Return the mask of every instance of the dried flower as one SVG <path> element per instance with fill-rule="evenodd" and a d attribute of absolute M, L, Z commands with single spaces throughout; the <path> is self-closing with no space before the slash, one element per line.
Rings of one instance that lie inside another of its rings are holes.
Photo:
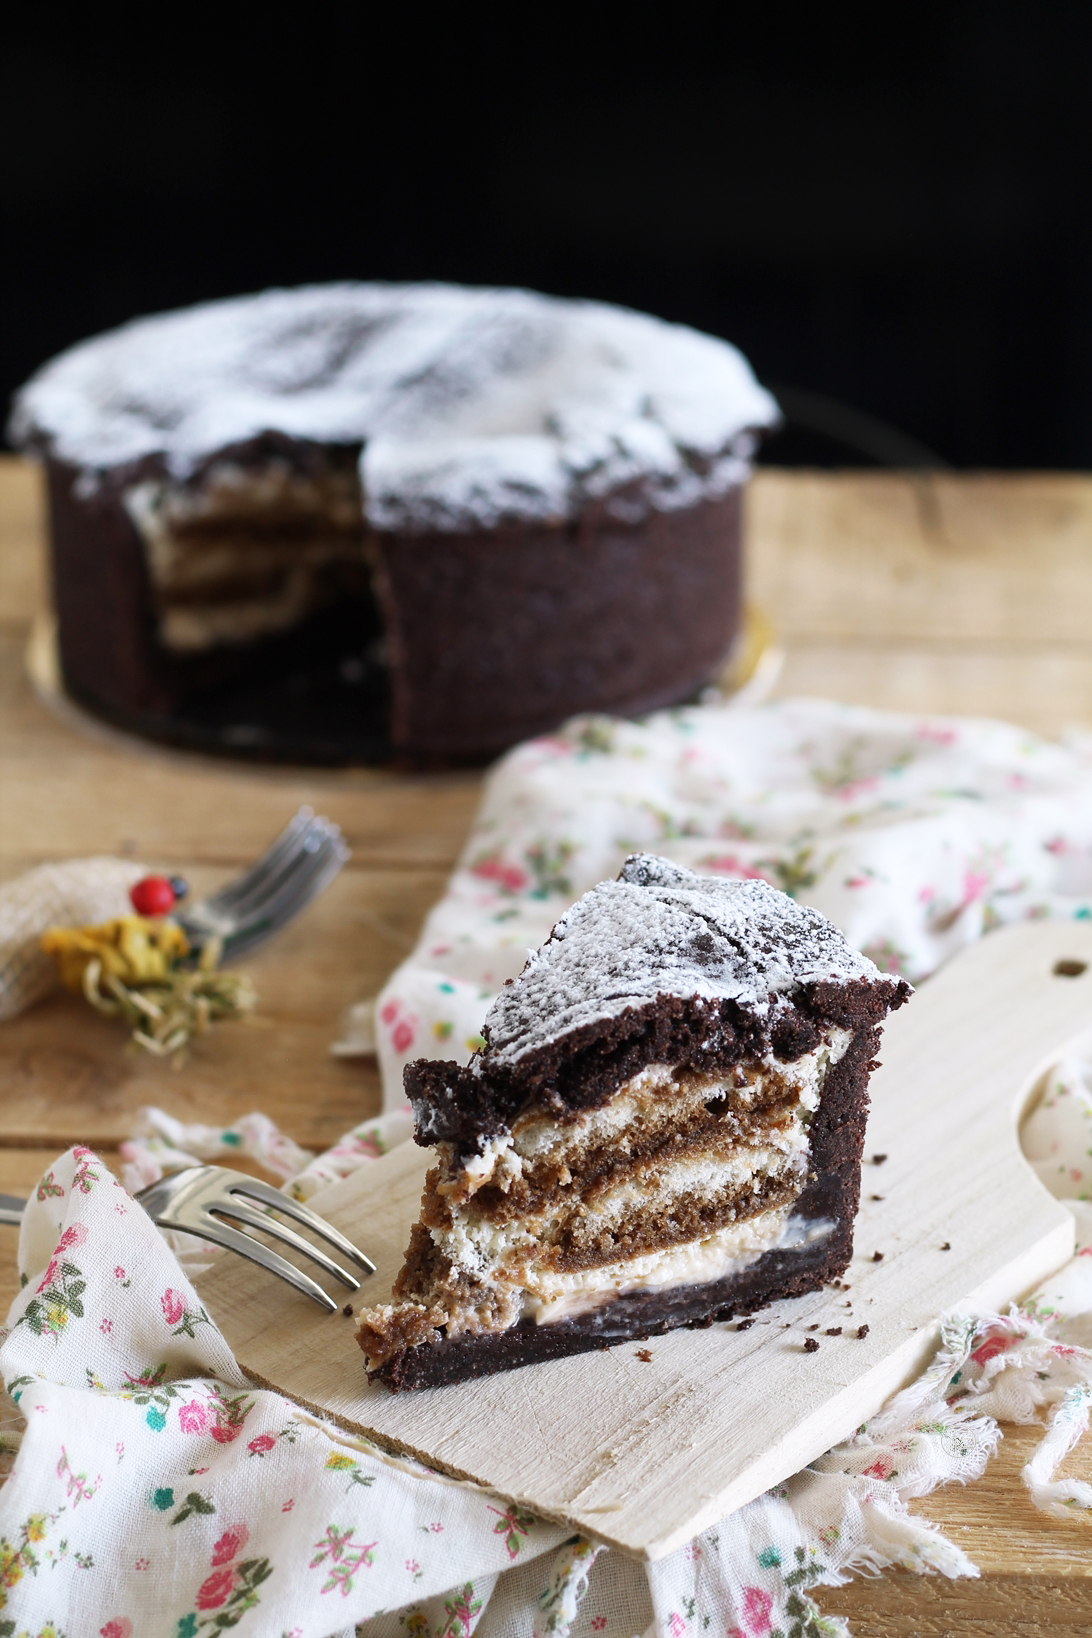
<path fill-rule="evenodd" d="M 62 980 L 68 988 L 78 992 L 84 988 L 85 973 L 92 962 L 97 961 L 104 972 L 125 984 L 134 985 L 166 980 L 175 964 L 189 953 L 189 944 L 180 926 L 168 919 L 127 915 L 96 925 L 75 928 L 51 927 L 40 936 L 41 948 L 55 959 Z"/>
<path fill-rule="evenodd" d="M 133 1043 L 157 1056 L 172 1057 L 180 1065 L 185 1047 L 192 1036 L 204 1033 L 215 1020 L 242 1016 L 256 1006 L 256 993 L 245 975 L 217 971 L 222 944 L 214 938 L 203 946 L 195 966 L 185 963 L 191 949 L 181 928 L 169 920 L 126 916 L 96 926 L 48 929 L 41 937 L 41 947 L 56 960 L 62 980 L 71 988 L 81 991 L 90 1004 L 106 1015 L 123 1017 L 131 1027 Z"/>

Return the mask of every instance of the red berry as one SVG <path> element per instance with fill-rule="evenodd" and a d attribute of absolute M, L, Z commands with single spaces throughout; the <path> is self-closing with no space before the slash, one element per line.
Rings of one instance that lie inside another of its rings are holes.
<path fill-rule="evenodd" d="M 149 917 L 165 916 L 174 907 L 176 895 L 169 880 L 161 876 L 153 876 L 143 878 L 133 885 L 130 891 L 130 898 L 134 908 L 138 915 Z"/>

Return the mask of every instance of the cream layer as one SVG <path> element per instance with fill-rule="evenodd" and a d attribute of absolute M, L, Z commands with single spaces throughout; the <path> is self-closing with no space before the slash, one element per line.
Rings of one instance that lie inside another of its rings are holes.
<path fill-rule="evenodd" d="M 696 1194 L 714 1202 L 721 1194 L 748 1192 L 760 1183 L 794 1181 L 797 1194 L 807 1180 L 807 1134 L 799 1130 L 790 1145 L 741 1145 L 729 1156 L 684 1157 L 660 1162 L 651 1176 L 625 1180 L 588 1204 L 575 1188 L 571 1202 L 547 1212 L 499 1222 L 474 1210 L 473 1204 L 452 1210 L 452 1227 L 430 1229 L 431 1238 L 453 1266 L 484 1280 L 503 1276 L 507 1264 L 512 1275 L 544 1248 L 548 1249 L 574 1217 L 586 1218 L 609 1233 L 623 1232 L 628 1218 L 638 1220 L 654 1210 L 659 1221 L 669 1221 L 675 1205 Z"/>
<path fill-rule="evenodd" d="M 532 1269 L 524 1285 L 523 1314 L 543 1325 L 591 1312 L 626 1292 L 704 1285 L 743 1272 L 768 1250 L 798 1248 L 827 1238 L 836 1226 L 833 1220 L 793 1217 L 791 1205 L 784 1205 L 737 1224 L 727 1225 L 706 1238 L 591 1270 L 568 1274 L 538 1274 Z"/>

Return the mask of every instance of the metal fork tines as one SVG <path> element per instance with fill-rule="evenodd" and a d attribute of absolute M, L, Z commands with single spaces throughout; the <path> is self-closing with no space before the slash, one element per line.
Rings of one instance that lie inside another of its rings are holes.
<path fill-rule="evenodd" d="M 338 826 L 304 806 L 261 858 L 245 873 L 205 901 L 175 910 L 174 917 L 184 930 L 195 953 L 213 937 L 222 940 L 222 960 L 234 960 L 278 930 L 328 886 L 350 855 Z"/>
<path fill-rule="evenodd" d="M 134 1197 L 159 1226 L 193 1234 L 236 1252 L 288 1282 L 332 1313 L 339 1306 L 317 1283 L 282 1256 L 225 1220 L 239 1223 L 292 1247 L 350 1290 L 359 1290 L 360 1280 L 295 1231 L 247 1202 L 252 1201 L 303 1224 L 366 1274 L 375 1273 L 375 1265 L 343 1235 L 310 1208 L 289 1198 L 268 1184 L 224 1167 L 200 1166 L 179 1171 L 140 1191 Z"/>

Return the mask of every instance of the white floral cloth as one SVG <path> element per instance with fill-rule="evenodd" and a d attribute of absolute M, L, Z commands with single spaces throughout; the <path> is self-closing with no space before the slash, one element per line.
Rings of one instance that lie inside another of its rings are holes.
<path fill-rule="evenodd" d="M 656 1565 L 640 1566 L 489 1495 L 384 1454 L 246 1381 L 173 1250 L 90 1150 L 70 1150 L 39 1182 L 20 1233 L 21 1289 L 0 1345 L 0 1370 L 11 1401 L 0 1512 L 0 1638 L 204 1638 L 236 1627 L 264 1638 L 328 1638 L 362 1629 L 373 1638 L 696 1638 L 814 1638 L 847 1630 L 818 1616 L 808 1588 L 891 1565 L 961 1577 L 978 1573 L 966 1554 L 906 1508 L 938 1483 L 977 1477 L 997 1444 L 999 1420 L 1051 1419 L 1024 1477 L 1032 1503 L 1062 1517 L 1092 1507 L 1092 1487 L 1053 1474 L 1087 1424 L 1092 1388 L 1092 1037 L 1052 1069 L 1024 1134 L 1031 1163 L 1077 1214 L 1079 1255 L 1016 1311 L 948 1325 L 934 1365 L 854 1438 Z M 587 718 L 510 754 L 494 773 L 465 855 L 417 948 L 378 1000 L 377 1035 L 390 1113 L 360 1126 L 316 1160 L 255 1114 L 226 1129 L 184 1126 L 153 1110 L 125 1153 L 132 1187 L 188 1160 L 255 1154 L 305 1198 L 410 1135 L 399 1079 L 410 1055 L 466 1056 L 475 1046 L 488 1001 L 571 900 L 637 848 L 652 848 L 705 870 L 764 876 L 826 912 L 882 965 L 917 979 L 990 926 L 1028 916 L 1092 914 L 1092 759 L 997 723 L 904 718 L 801 701 L 758 709 L 714 706 L 660 714 L 639 725 Z"/>

